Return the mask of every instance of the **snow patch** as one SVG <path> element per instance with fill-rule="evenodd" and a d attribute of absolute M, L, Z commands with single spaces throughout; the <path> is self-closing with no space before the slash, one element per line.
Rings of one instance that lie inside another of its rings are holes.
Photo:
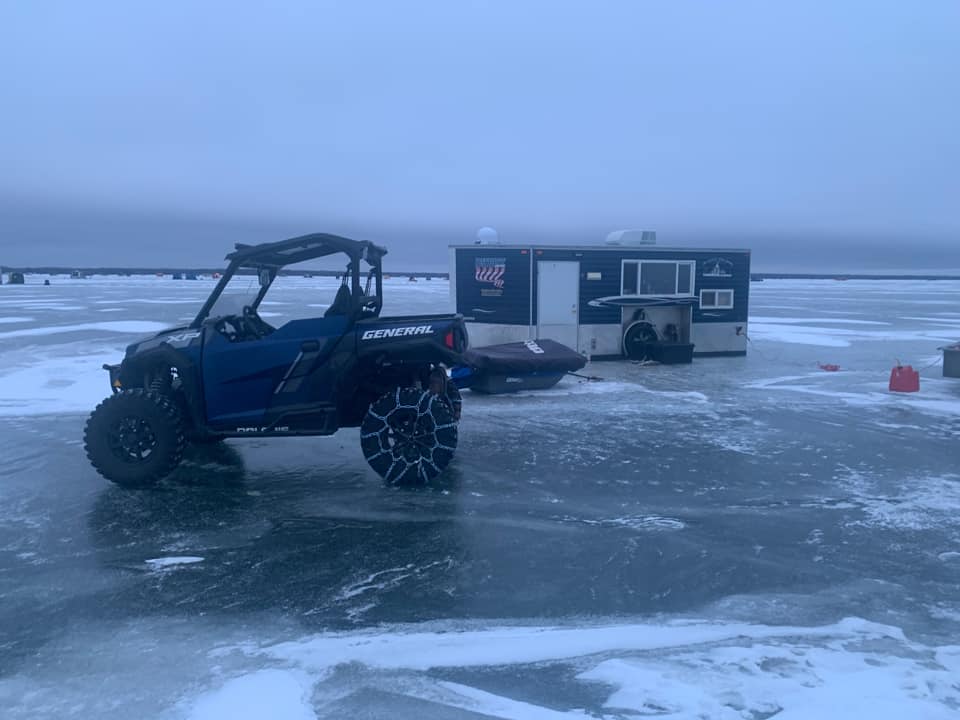
<path fill-rule="evenodd" d="M 667 657 L 610 659 L 579 675 L 579 679 L 605 683 L 617 688 L 604 705 L 609 709 L 626 709 L 667 718 L 765 718 L 774 716 L 788 718 L 866 717 L 898 719 L 908 717 L 940 718 L 955 717 L 953 707 L 960 694 L 949 677 L 960 668 L 957 655 L 951 654 L 939 668 L 923 671 L 915 659 L 889 655 L 879 657 L 846 640 L 831 640 L 822 647 L 811 646 L 802 640 L 798 643 L 760 642 L 744 647 L 715 647 L 686 651 Z"/>
<path fill-rule="evenodd" d="M 311 680 L 305 672 L 295 670 L 265 669 L 226 681 L 220 688 L 202 696 L 194 703 L 188 720 L 263 720 L 267 718 L 278 720 L 315 720 L 316 716 L 309 701 Z"/>
<path fill-rule="evenodd" d="M 9 331 L 0 333 L 0 339 L 19 337 L 53 335 L 63 333 L 86 331 L 101 331 L 134 334 L 146 334 L 158 332 L 168 328 L 167 324 L 158 322 L 130 320 L 126 321 L 111 321 L 65 325 L 58 325 Z"/>
<path fill-rule="evenodd" d="M 204 557 L 194 556 L 169 556 L 167 557 L 148 559 L 144 561 L 151 569 L 163 569 L 180 565 L 196 564 L 204 561 Z"/>
<path fill-rule="evenodd" d="M 314 717 L 308 698 L 321 703 L 350 695 L 360 700 L 369 688 L 492 717 L 551 720 L 596 717 L 600 708 L 557 707 L 493 692 L 488 683 L 483 689 L 437 677 L 436 669 L 558 664 L 580 666 L 577 681 L 606 684 L 611 689 L 601 708 L 618 717 L 651 716 L 667 718 L 857 717 L 888 718 L 921 717 L 931 720 L 954 718 L 960 697 L 955 681 L 960 671 L 960 646 L 932 648 L 909 642 L 899 629 L 852 617 L 828 626 L 800 627 L 693 621 L 588 627 L 497 627 L 479 630 L 392 631 L 374 630 L 355 633 L 326 633 L 263 648 L 248 644 L 231 648 L 248 662 L 256 657 L 281 665 L 275 669 L 262 669 L 231 680 L 194 703 L 190 720 L 251 717 L 300 718 Z M 224 659 L 232 650 L 222 646 L 210 655 Z M 340 666 L 350 666 L 349 679 L 333 671 Z"/>
<path fill-rule="evenodd" d="M 589 627 L 506 627 L 474 631 L 392 633 L 374 632 L 320 634 L 297 641 L 278 644 L 261 650 L 267 655 L 315 671 L 328 669 L 344 663 L 359 663 L 373 668 L 426 670 L 432 668 L 482 666 L 545 662 L 619 651 L 649 651 L 712 643 L 733 643 L 748 638 L 754 641 L 804 637 L 807 641 L 837 637 L 889 638 L 904 642 L 903 633 L 897 628 L 854 618 L 848 618 L 833 625 L 814 627 L 768 626 L 734 623 L 712 623 L 688 621 L 669 622 L 661 625 L 645 624 Z"/>

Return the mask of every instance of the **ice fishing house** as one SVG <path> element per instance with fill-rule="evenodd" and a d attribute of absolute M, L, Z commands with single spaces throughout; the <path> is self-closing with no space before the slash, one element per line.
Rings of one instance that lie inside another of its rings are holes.
<path fill-rule="evenodd" d="M 629 358 L 670 363 L 690 362 L 693 356 L 746 355 L 748 304 L 750 281 L 750 250 L 738 249 L 669 248 L 656 245 L 653 231 L 620 231 L 609 235 L 606 244 L 592 246 L 479 244 L 451 246 L 450 293 L 456 308 L 467 320 L 471 345 L 476 347 L 541 338 L 553 339 L 595 359 Z"/>

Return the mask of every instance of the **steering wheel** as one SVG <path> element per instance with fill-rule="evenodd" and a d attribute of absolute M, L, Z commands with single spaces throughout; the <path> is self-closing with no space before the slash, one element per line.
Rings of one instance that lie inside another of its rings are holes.
<path fill-rule="evenodd" d="M 240 319 L 235 316 L 230 316 L 220 320 L 217 324 L 216 328 L 229 342 L 234 343 L 239 341 L 242 330 L 240 326 Z"/>
<path fill-rule="evenodd" d="M 248 305 L 243 307 L 242 312 L 242 320 L 244 333 L 253 338 L 260 338 L 264 333 L 263 325 L 265 324 L 259 317 L 255 309 Z"/>

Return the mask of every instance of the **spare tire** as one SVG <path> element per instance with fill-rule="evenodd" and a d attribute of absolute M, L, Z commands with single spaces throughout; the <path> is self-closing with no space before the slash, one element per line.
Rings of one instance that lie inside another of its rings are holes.
<path fill-rule="evenodd" d="M 447 399 L 416 388 L 398 388 L 387 393 L 370 405 L 361 426 L 361 449 L 370 466 L 391 485 L 422 485 L 441 473 L 453 458 L 458 439 L 458 431 L 451 404 Z"/>
<path fill-rule="evenodd" d="M 653 348 L 660 339 L 654 326 L 649 321 L 637 321 L 629 326 L 623 336 L 623 351 L 625 356 L 633 360 L 653 360 Z"/>

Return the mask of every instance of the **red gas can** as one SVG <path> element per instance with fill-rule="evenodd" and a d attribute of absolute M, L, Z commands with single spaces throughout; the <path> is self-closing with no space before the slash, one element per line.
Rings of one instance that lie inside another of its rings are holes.
<path fill-rule="evenodd" d="M 919 392 L 919 372 L 913 369 L 911 365 L 903 366 L 897 365 L 891 371 L 889 386 L 889 390 L 895 392 Z"/>

